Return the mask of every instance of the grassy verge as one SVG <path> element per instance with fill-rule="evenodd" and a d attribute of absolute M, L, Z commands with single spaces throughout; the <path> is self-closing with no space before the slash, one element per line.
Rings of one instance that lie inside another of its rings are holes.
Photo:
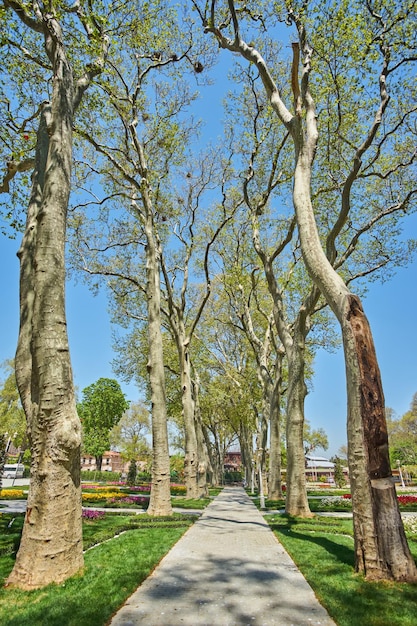
<path fill-rule="evenodd" d="M 9 626 L 31 626 L 39 624 L 43 626 L 100 626 L 105 624 L 127 598 L 148 575 L 193 522 L 190 516 L 175 515 L 168 518 L 151 518 L 146 515 L 135 516 L 106 514 L 102 519 L 83 522 L 84 548 L 89 548 L 85 554 L 85 570 L 83 576 L 74 577 L 60 585 L 51 585 L 41 590 L 28 592 L 0 589 L 0 623 Z M 24 516 L 4 514 L 0 518 L 0 578 L 2 583 L 12 569 Z"/>
<path fill-rule="evenodd" d="M 186 499 L 179 497 L 171 498 L 172 506 L 176 508 L 187 509 L 203 509 L 211 502 L 211 498 Z"/>
<path fill-rule="evenodd" d="M 416 620 L 417 585 L 390 583 L 370 583 L 354 572 L 354 554 L 352 521 L 348 519 L 318 517 L 306 520 L 279 515 L 272 515 L 265 517 L 282 544 L 289 553 L 315 592 L 319 600 L 339 626 L 353 626 L 365 624 L 369 626 L 415 626 Z M 417 534 L 408 534 L 409 544 L 413 555 L 417 560 Z"/>

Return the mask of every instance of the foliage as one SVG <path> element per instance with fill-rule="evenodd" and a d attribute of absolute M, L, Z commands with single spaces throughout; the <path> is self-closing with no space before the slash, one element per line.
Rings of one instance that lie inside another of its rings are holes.
<path fill-rule="evenodd" d="M 11 438 L 11 442 L 17 447 L 21 446 L 24 440 L 26 432 L 26 421 L 23 409 L 21 404 L 15 376 L 14 361 L 7 361 L 0 366 L 6 371 L 7 375 L 0 388 L 0 434 L 8 433 Z"/>
<path fill-rule="evenodd" d="M 149 412 L 141 402 L 132 403 L 117 424 L 113 428 L 110 434 L 110 440 L 112 448 L 120 451 L 123 458 L 129 461 L 148 460 L 150 456 L 150 451 L 148 442 L 146 438 L 150 433 L 150 419 Z"/>
<path fill-rule="evenodd" d="M 334 464 L 334 477 L 335 483 L 338 488 L 342 488 L 346 483 L 346 479 L 343 470 L 344 465 L 342 459 L 336 455 L 330 459 Z"/>
<path fill-rule="evenodd" d="M 137 469 L 136 462 L 133 458 L 130 462 L 127 476 L 126 481 L 128 485 L 134 485 L 135 483 L 137 473 Z"/>
<path fill-rule="evenodd" d="M 404 414 L 400 419 L 394 419 L 391 415 L 387 421 L 389 430 L 390 442 L 390 456 L 392 468 L 396 468 L 398 464 L 403 465 L 417 465 L 417 392 L 412 399 L 409 411 Z"/>
<path fill-rule="evenodd" d="M 227 471 L 224 474 L 224 481 L 226 484 L 229 483 L 241 483 L 243 477 L 241 472 Z"/>
<path fill-rule="evenodd" d="M 82 423 L 83 431 L 83 444 L 85 451 L 97 457 L 101 457 L 104 452 L 110 448 L 109 432 L 120 420 L 124 412 L 129 408 L 129 404 L 126 400 L 118 382 L 112 379 L 102 378 L 95 383 L 84 389 L 82 393 L 82 401 L 78 404 L 77 409 Z"/>
<path fill-rule="evenodd" d="M 170 467 L 171 479 L 178 481 L 182 481 L 184 477 L 184 456 L 179 454 L 170 455 Z"/>
<path fill-rule="evenodd" d="M 119 472 L 97 471 L 99 470 L 90 471 L 88 470 L 83 470 L 81 473 L 81 480 L 90 482 L 91 481 L 100 481 L 104 482 L 113 481 L 118 481 L 121 477 L 121 473 Z"/>
<path fill-rule="evenodd" d="M 328 438 L 324 430 L 325 429 L 320 428 L 316 430 L 311 430 L 309 423 L 305 420 L 304 427 L 304 445 L 305 453 L 307 454 L 312 452 L 318 448 L 322 448 L 323 450 L 327 450 L 328 446 Z"/>

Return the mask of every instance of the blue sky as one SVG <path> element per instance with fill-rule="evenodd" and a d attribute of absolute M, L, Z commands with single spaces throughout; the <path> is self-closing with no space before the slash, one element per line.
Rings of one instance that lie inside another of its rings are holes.
<path fill-rule="evenodd" d="M 408 410 L 413 394 L 417 392 L 417 259 L 407 267 L 399 269 L 392 280 L 383 284 L 373 284 L 363 303 L 372 328 L 383 381 L 386 403 L 400 416 Z M 85 285 L 70 282 L 67 287 L 67 319 L 75 384 L 81 390 L 101 377 L 115 377 L 110 364 L 113 359 L 111 329 L 105 295 L 93 296 Z M 346 400 L 343 356 L 341 351 L 331 354 L 323 350 L 317 355 L 313 388 L 306 401 L 306 416 L 313 428 L 324 428 L 329 438 L 329 449 L 325 455 L 335 454 L 341 445 L 346 444 Z M 13 357 L 15 352 L 18 332 L 18 261 L 16 254 L 20 240 L 10 240 L 2 236 L 0 242 L 0 288 L 2 296 L 2 304 L 0 308 L 0 362 Z M 132 401 L 140 399 L 140 394 L 133 384 L 120 383 L 128 399 Z M 410 236 L 415 236 L 417 221 L 417 216 L 410 221 Z"/>
<path fill-rule="evenodd" d="M 386 404 L 400 416 L 408 410 L 413 394 L 417 392 L 417 259 L 407 267 L 398 269 L 394 278 L 383 284 L 372 284 L 363 304 L 371 325 L 382 375 Z M 75 384 L 80 391 L 101 377 L 115 377 L 111 365 L 114 356 L 112 350 L 112 333 L 105 294 L 93 296 L 84 284 L 70 282 L 67 286 L 67 320 Z M 325 455 L 330 456 L 337 453 L 340 446 L 346 444 L 346 400 L 344 367 L 342 351 L 330 354 L 321 349 L 316 358 L 313 387 L 306 400 L 306 417 L 313 429 L 322 428 L 326 431 L 329 441 L 329 448 Z M 18 277 L 19 267 L 16 255 L 20 239 L 10 240 L 0 234 L 0 286 L 2 297 L 0 312 L 0 362 L 13 357 L 15 352 L 18 332 Z M 221 133 L 222 106 L 221 102 L 227 89 L 231 87 L 227 77 L 227 72 L 231 65 L 231 56 L 223 51 L 221 64 L 216 71 L 216 86 L 201 88 L 209 105 L 196 113 L 204 116 L 206 124 L 202 139 L 215 141 L 215 135 Z M 140 394 L 133 384 L 127 385 L 119 381 L 128 399 L 134 401 L 140 400 Z M 417 237 L 417 214 L 407 221 L 406 237 Z"/>

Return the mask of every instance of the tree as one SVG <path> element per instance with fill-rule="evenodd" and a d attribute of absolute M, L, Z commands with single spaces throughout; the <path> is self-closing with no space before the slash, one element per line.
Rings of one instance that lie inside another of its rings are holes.
<path fill-rule="evenodd" d="M 395 85 L 396 75 L 401 76 L 415 59 L 411 51 L 414 45 L 410 14 L 415 16 L 414 3 L 404 3 L 403 12 L 392 12 L 388 1 L 383 12 L 378 12 L 369 1 L 365 4 L 323 7 L 317 14 L 317 33 L 328 20 L 323 20 L 322 11 L 336 12 L 337 16 L 329 15 L 330 25 L 345 28 L 341 40 L 352 42 L 352 30 L 355 26 L 355 49 L 363 47 L 360 55 L 351 59 L 343 77 L 348 82 L 352 72 L 352 60 L 361 76 L 366 63 L 372 77 L 376 58 L 380 58 L 380 71 L 376 81 L 379 89 L 379 102 L 369 101 L 367 125 L 362 118 L 347 143 L 352 151 L 348 172 L 342 173 L 340 210 L 325 252 L 322 245 L 313 208 L 312 179 L 319 138 L 316 106 L 312 93 L 312 67 L 313 49 L 308 39 L 308 25 L 315 45 L 320 45 L 309 20 L 308 6 L 299 7 L 287 2 L 283 11 L 287 23 L 295 26 L 298 41 L 293 44 L 292 85 L 294 113 L 286 106 L 266 60 L 254 45 L 246 43 L 240 23 L 247 18 L 252 24 L 254 16 L 246 5 L 238 14 L 233 0 L 216 13 L 216 1 L 211 2 L 211 11 L 208 16 L 194 3 L 202 16 L 207 32 L 213 33 L 221 47 L 237 53 L 257 67 L 270 105 L 291 138 L 295 153 L 295 163 L 293 179 L 293 201 L 304 262 L 313 281 L 320 290 L 340 323 L 345 355 L 348 397 L 348 436 L 350 473 L 354 519 L 356 568 L 372 579 L 416 580 L 417 571 L 406 541 L 390 469 L 382 387 L 371 331 L 359 298 L 351 293 L 342 277 L 335 269 L 338 265 L 335 242 L 348 222 L 350 210 L 355 200 L 354 183 L 362 177 L 367 180 L 366 169 L 371 169 L 369 176 L 384 187 L 388 177 L 394 180 L 397 173 L 403 183 L 402 169 L 406 163 L 412 164 L 414 157 L 405 150 L 399 158 L 389 139 L 393 132 L 406 129 L 414 106 L 388 116 L 388 78 Z M 416 190 L 408 185 L 403 188 L 400 183 L 400 197 L 390 194 L 391 206 L 386 208 L 386 214 L 410 205 Z M 324 38 L 320 44 L 330 44 L 324 53 L 327 62 L 338 38 L 334 37 L 330 42 Z M 303 63 L 302 75 L 299 80 L 300 52 Z M 350 120 L 339 136 L 349 132 Z M 339 115 L 344 104 L 338 95 Z M 402 46 L 397 46 L 396 36 L 400 38 Z M 384 119 L 389 127 L 380 127 Z M 228 28 L 232 36 L 225 36 Z"/>
<path fill-rule="evenodd" d="M 25 415 L 21 404 L 17 387 L 13 361 L 9 361 L 2 365 L 9 373 L 0 390 L 0 433 L 12 436 L 12 442 L 17 447 L 22 446 L 25 439 L 26 431 L 26 424 Z"/>
<path fill-rule="evenodd" d="M 322 448 L 324 450 L 328 450 L 328 439 L 324 429 L 320 428 L 316 430 L 311 430 L 309 423 L 305 421 L 304 428 L 304 444 L 305 454 L 309 454 L 318 448 Z"/>
<path fill-rule="evenodd" d="M 185 461 L 184 472 L 188 498 L 204 497 L 208 495 L 206 482 L 207 468 L 207 461 L 196 408 L 196 381 L 192 379 L 191 343 L 211 293 L 211 282 L 209 268 L 209 258 L 212 247 L 224 227 L 233 215 L 234 205 L 230 209 L 226 187 L 228 175 L 228 163 L 223 163 L 219 173 L 217 165 L 218 153 L 208 156 L 193 167 L 193 174 L 188 174 L 188 184 L 184 199 L 184 209 L 181 222 L 174 230 L 178 241 L 171 268 L 161 250 L 161 264 L 164 283 L 165 306 L 164 310 L 178 353 L 178 365 L 182 395 L 182 408 L 185 436 Z M 211 226 L 200 218 L 199 214 L 202 210 L 202 199 L 205 192 L 216 184 L 221 184 L 222 203 L 215 211 Z M 197 293 L 192 294 L 190 307 L 190 273 L 198 267 L 194 257 L 203 258 L 204 284 L 200 285 Z M 200 246 L 196 245 L 200 238 Z"/>
<path fill-rule="evenodd" d="M 121 419 L 124 413 L 129 407 L 129 403 L 116 380 L 105 378 L 100 378 L 97 382 L 85 388 L 82 392 L 82 401 L 76 406 L 81 420 L 83 432 L 83 446 L 86 452 L 94 455 L 96 459 L 96 467 L 98 471 L 101 471 L 103 453 L 110 449 L 110 431 Z"/>
<path fill-rule="evenodd" d="M 258 413 L 258 419 L 256 442 L 257 475 L 263 475 L 266 465 L 266 450 L 269 430 L 269 454 L 268 495 L 270 499 L 282 498 L 281 475 L 281 404 L 283 389 L 283 364 L 284 352 L 281 345 L 277 345 L 275 335 L 272 300 L 269 295 L 265 283 L 260 277 L 259 269 L 250 257 L 254 254 L 248 246 L 245 228 L 238 222 L 233 225 L 218 251 L 222 260 L 223 272 L 221 277 L 222 287 L 227 297 L 228 304 L 225 313 L 225 319 L 244 335 L 255 360 L 257 377 L 263 394 Z M 250 275 L 248 269 L 249 265 L 255 265 Z M 246 475 L 250 470 L 246 468 Z"/>
<path fill-rule="evenodd" d="M 15 377 L 14 364 L 12 361 L 8 361 L 1 366 L 10 372 L 0 389 L 0 490 L 4 465 L 7 459 L 8 446 L 12 443 L 17 447 L 21 447 L 27 445 L 26 432 L 26 424 L 25 415 L 20 400 Z"/>
<path fill-rule="evenodd" d="M 177 8 L 170 4 L 159 2 L 140 6 L 141 28 L 124 30 L 123 44 L 111 49 L 114 71 L 101 82 L 102 92 L 112 101 L 112 109 L 100 115 L 100 128 L 92 132 L 88 120 L 78 126 L 78 132 L 94 149 L 94 167 L 84 162 L 80 174 L 84 185 L 85 173 L 93 178 L 89 192 L 104 228 L 88 232 L 94 220 L 85 220 L 83 212 L 75 221 L 79 240 L 76 245 L 83 270 L 91 274 L 105 276 L 115 303 L 115 319 L 120 320 L 123 310 L 123 324 L 145 324 L 148 332 L 147 363 L 152 410 L 153 467 L 151 496 L 148 513 L 152 515 L 168 515 L 172 513 L 169 478 L 169 457 L 161 308 L 161 257 L 164 243 L 175 229 L 177 221 L 181 221 L 181 206 L 174 191 L 174 179 L 186 176 L 186 151 L 190 137 L 196 132 L 195 122 L 184 114 L 195 96 L 183 79 L 183 73 L 191 67 L 193 74 L 200 74 L 204 66 L 196 58 L 190 28 L 184 36 L 182 29 L 187 23 L 185 14 L 178 17 Z M 103 198 L 96 202 L 97 171 Z"/>
<path fill-rule="evenodd" d="M 20 329 L 15 362 L 17 383 L 26 418 L 31 451 L 31 479 L 22 538 L 14 567 L 7 580 L 6 585 L 30 589 L 61 582 L 83 568 L 80 483 L 80 457 L 81 429 L 76 409 L 65 315 L 65 249 L 67 214 L 71 180 L 73 126 L 76 112 L 87 89 L 103 67 L 108 40 L 96 16 L 86 15 L 80 3 L 69 8 L 62 3 L 33 4 L 14 0 L 5 0 L 1 8 L 2 30 L 8 34 L 2 38 L 2 71 L 9 74 L 4 82 L 12 92 L 1 97 L 2 110 L 6 115 L 8 136 L 1 146 L 2 153 L 16 146 L 16 160 L 9 160 L 1 191 L 10 192 L 12 179 L 30 169 L 32 176 L 25 230 L 18 255 L 20 260 Z M 32 140 L 23 146 L 29 125 L 37 125 L 37 130 L 30 133 Z"/>
<path fill-rule="evenodd" d="M 417 394 L 414 394 L 409 410 L 399 419 L 389 419 L 388 423 L 390 438 L 390 458 L 392 467 L 397 467 L 398 463 L 411 466 L 417 465 Z"/>
<path fill-rule="evenodd" d="M 149 445 L 146 438 L 151 433 L 150 424 L 150 419 L 149 412 L 141 402 L 131 403 L 129 407 L 120 420 L 113 428 L 110 434 L 110 439 L 112 447 L 120 451 L 123 458 L 129 461 L 137 461 L 149 456 L 150 452 Z"/>
<path fill-rule="evenodd" d="M 334 464 L 334 477 L 335 483 L 338 488 L 342 488 L 346 485 L 346 481 L 345 476 L 343 470 L 344 465 L 342 459 L 336 455 L 330 459 Z"/>

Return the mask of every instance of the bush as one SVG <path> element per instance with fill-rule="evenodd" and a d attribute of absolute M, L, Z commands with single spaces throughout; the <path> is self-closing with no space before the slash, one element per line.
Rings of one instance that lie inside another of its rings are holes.
<path fill-rule="evenodd" d="M 121 477 L 121 472 L 97 471 L 90 471 L 81 471 L 81 481 L 95 481 L 102 482 L 115 481 L 119 481 Z"/>
<path fill-rule="evenodd" d="M 137 472 L 137 468 L 135 460 L 131 460 L 130 462 L 129 469 L 127 477 L 127 485 L 132 486 L 135 484 Z"/>
<path fill-rule="evenodd" d="M 242 477 L 242 473 L 240 472 L 236 472 L 228 471 L 224 473 L 224 482 L 227 483 L 232 483 L 239 482 L 241 483 L 243 479 Z"/>

